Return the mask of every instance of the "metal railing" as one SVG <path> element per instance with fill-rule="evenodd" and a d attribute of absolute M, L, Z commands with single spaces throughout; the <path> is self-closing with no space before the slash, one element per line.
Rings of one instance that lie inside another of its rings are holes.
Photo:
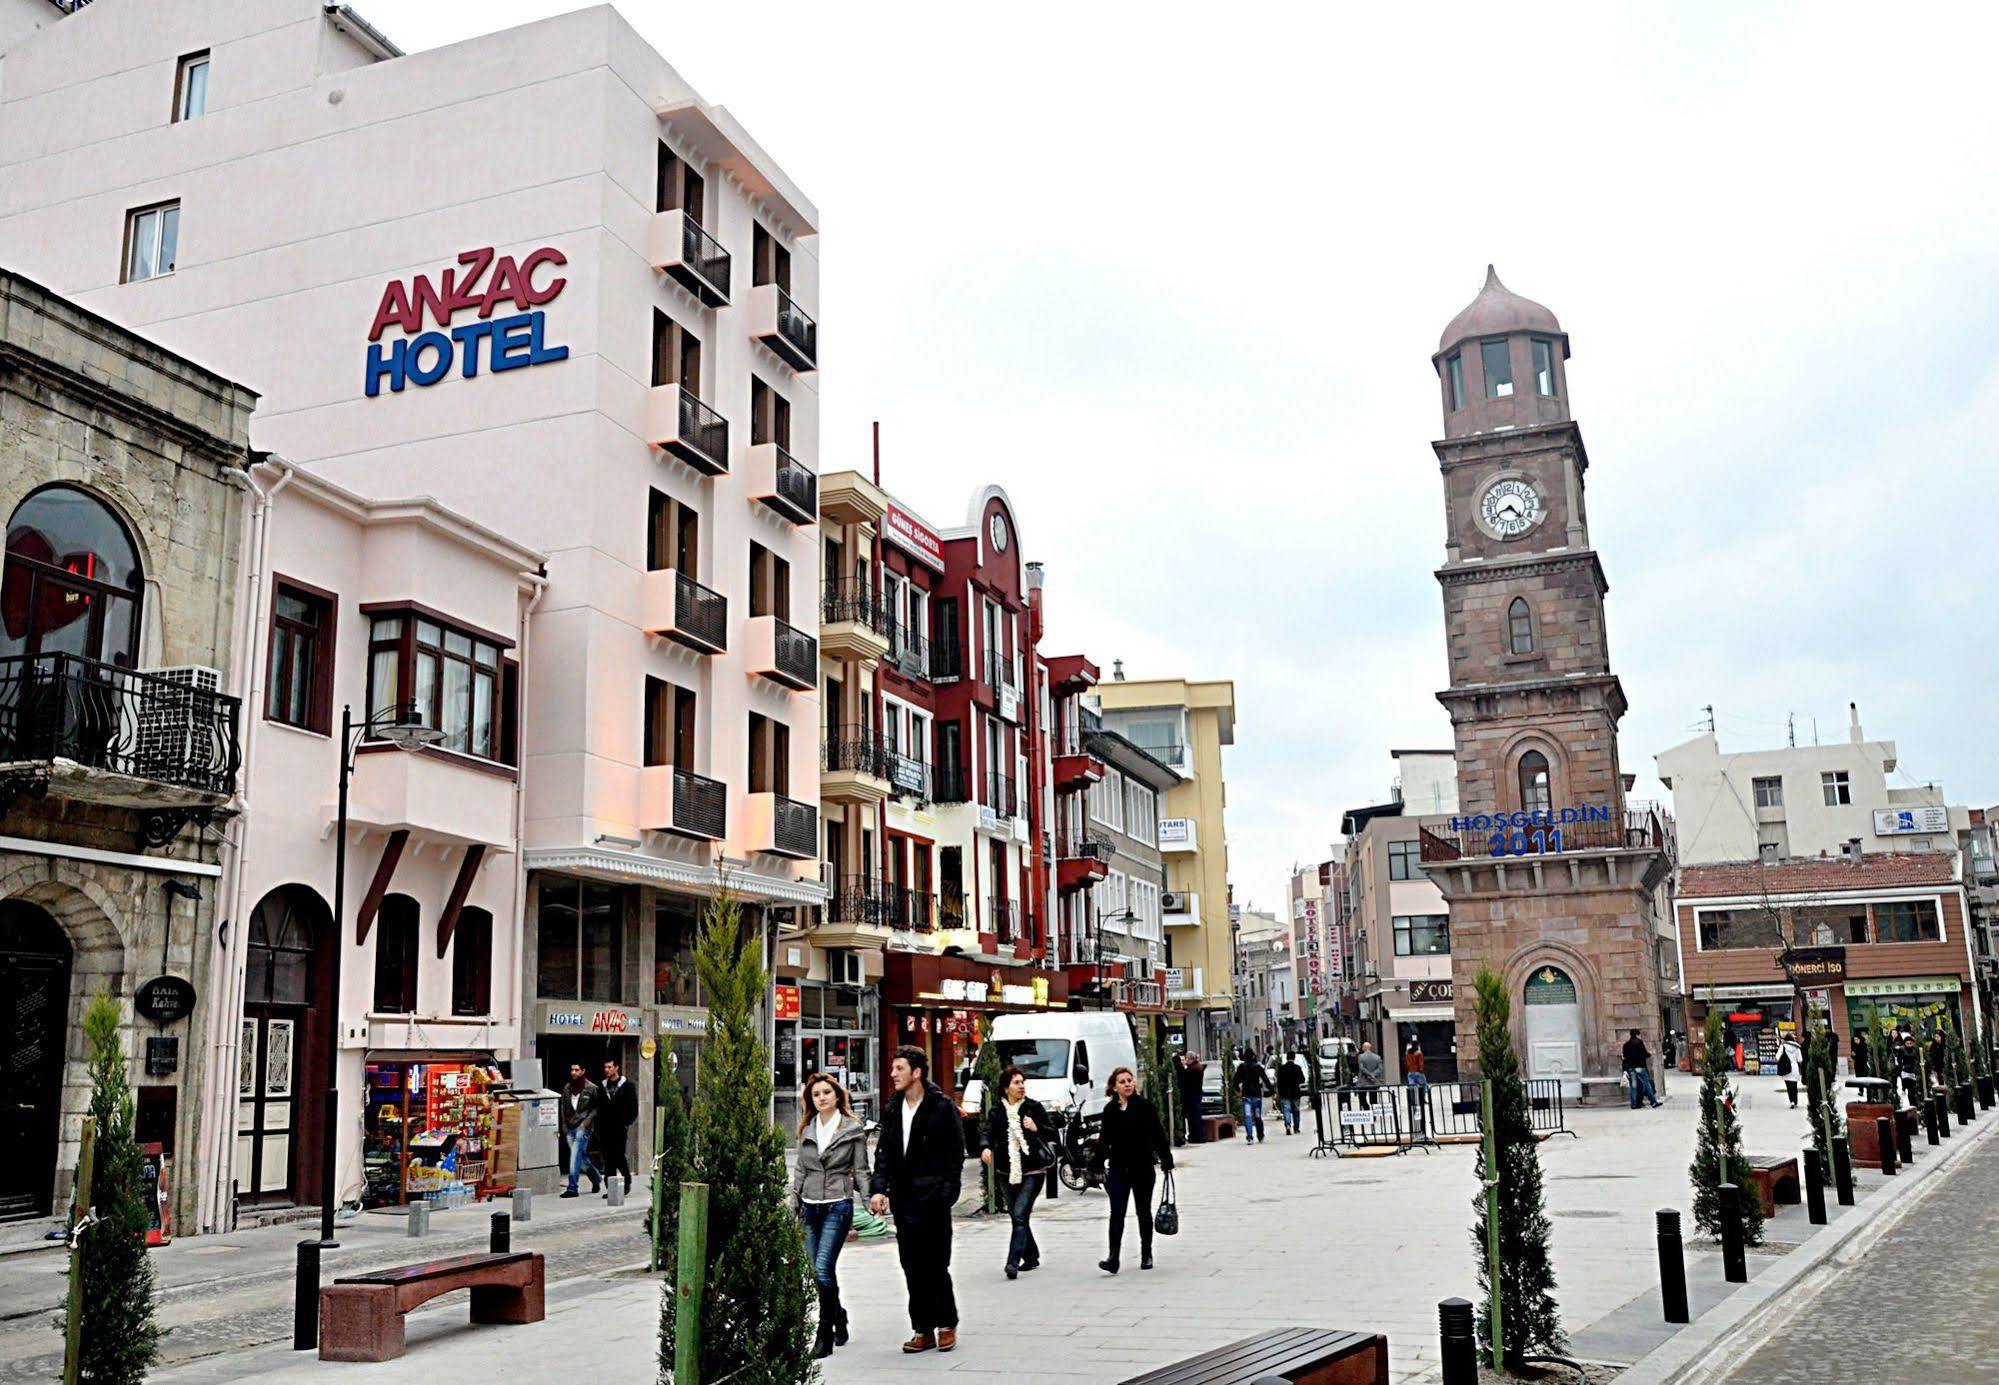
<path fill-rule="evenodd" d="M 696 451 L 716 475 L 729 469 L 728 426 L 727 420 L 682 384 L 679 388 L 677 423 L 678 440 L 682 448 Z"/>
<path fill-rule="evenodd" d="M 0 761 L 69 760 L 90 768 L 224 796 L 234 792 L 242 760 L 238 736 L 239 699 L 162 674 L 139 672 L 64 652 L 0 657 Z"/>
<path fill-rule="evenodd" d="M 1057 851 L 1059 859 L 1088 859 L 1108 862 L 1113 858 L 1115 848 L 1110 840 L 1080 832 L 1071 831 L 1060 835 Z"/>
<path fill-rule="evenodd" d="M 790 353 L 796 362 L 809 369 L 816 364 L 816 324 L 783 289 L 777 288 L 777 334 L 791 349 Z"/>
<path fill-rule="evenodd" d="M 930 933 L 936 926 L 936 900 L 931 894 L 894 882 L 884 882 L 883 887 L 887 908 L 887 920 L 890 927 L 901 930 Z"/>
<path fill-rule="evenodd" d="M 825 907 L 825 918 L 830 923 L 873 926 L 883 926 L 887 916 L 886 902 L 881 882 L 873 877 L 862 875 L 845 875 L 836 879 L 833 891 Z"/>
<path fill-rule="evenodd" d="M 1393 1148 L 1397 1153 L 1444 1143 L 1475 1143 L 1481 1136 L 1481 1083 L 1474 1081 L 1398 1085 L 1326 1087 L 1313 1096 L 1319 1153 L 1344 1154 L 1359 1148 Z M 1567 1128 L 1565 1104 L 1560 1079 L 1527 1079 L 1524 1083 L 1530 1128 L 1539 1134 L 1575 1133 Z"/>
<path fill-rule="evenodd" d="M 890 778 L 889 754 L 878 734 L 870 728 L 859 725 L 844 725 L 832 729 L 823 745 L 822 770 L 828 772 L 855 772 L 881 779 Z"/>
<path fill-rule="evenodd" d="M 799 857 L 818 857 L 818 813 L 815 805 L 774 794 L 773 829 L 773 844 L 775 850 Z"/>
<path fill-rule="evenodd" d="M 1012 817 L 1017 813 L 1017 798 L 1015 780 L 1010 776 L 988 770 L 986 774 L 984 786 L 980 799 L 981 804 L 1001 816 Z"/>
<path fill-rule="evenodd" d="M 936 897 L 938 926 L 947 929 L 961 929 L 967 927 L 968 909 L 966 896 L 960 891 L 939 891 Z"/>
<path fill-rule="evenodd" d="M 1011 675 L 1013 667 L 1012 660 L 1000 651 L 989 649 L 985 651 L 983 670 L 986 683 L 996 690 L 1004 687 L 1017 690 L 1017 685 Z"/>
<path fill-rule="evenodd" d="M 1006 942 L 1021 936 L 1019 902 L 1007 898 L 994 896 L 989 900 L 991 929 L 999 941 Z"/>
<path fill-rule="evenodd" d="M 882 602 L 865 582 L 854 578 L 846 578 L 826 585 L 822 592 L 822 625 L 850 622 L 860 624 L 880 634 L 888 634 L 892 624 Z"/>
<path fill-rule="evenodd" d="M 955 681 L 964 677 L 964 647 L 955 632 L 947 636 L 941 636 L 931 641 L 928 676 L 933 683 Z"/>
<path fill-rule="evenodd" d="M 1186 764 L 1188 746 L 1178 742 L 1154 745 L 1134 741 L 1135 745 L 1149 755 L 1167 765 L 1176 767 Z"/>
<path fill-rule="evenodd" d="M 817 476 L 783 448 L 773 444 L 776 449 L 776 464 L 773 478 L 776 503 L 802 522 L 810 522 L 817 517 Z"/>
<path fill-rule="evenodd" d="M 957 764 L 932 764 L 931 771 L 932 801 L 940 803 L 970 802 L 969 777 L 964 767 Z"/>
<path fill-rule="evenodd" d="M 725 650 L 727 635 L 727 598 L 699 583 L 683 572 L 675 572 L 675 628 L 677 632 L 716 651 Z"/>
<path fill-rule="evenodd" d="M 815 637 L 791 625 L 783 619 L 773 616 L 773 661 L 779 674 L 808 688 L 816 685 L 818 665 L 817 641 Z"/>
<path fill-rule="evenodd" d="M 900 672 L 910 678 L 927 680 L 930 676 L 930 642 L 925 636 L 897 623 L 890 631 L 890 657 Z"/>
<path fill-rule="evenodd" d="M 690 214 L 683 214 L 682 258 L 685 264 L 718 294 L 721 302 L 728 303 L 731 287 L 731 257 L 718 240 L 711 234 Z"/>
<path fill-rule="evenodd" d="M 1561 822 L 1562 809 L 1531 815 L 1506 813 L 1488 815 L 1491 825 L 1450 830 L 1421 829 L 1419 852 L 1422 863 L 1437 863 L 1481 858 L 1517 859 L 1595 849 L 1670 849 L 1669 837 L 1656 811 L 1628 811 L 1608 821 Z"/>
<path fill-rule="evenodd" d="M 673 776 L 673 824 L 676 831 L 718 840 L 726 835 L 727 786 L 722 782 L 676 767 Z"/>

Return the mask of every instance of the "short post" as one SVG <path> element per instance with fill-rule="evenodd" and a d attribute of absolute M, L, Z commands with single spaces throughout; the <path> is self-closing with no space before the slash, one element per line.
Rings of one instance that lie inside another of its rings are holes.
<path fill-rule="evenodd" d="M 1721 1236 L 1725 1281 L 1732 1283 L 1746 1283 L 1748 1279 L 1741 1208 L 1741 1189 L 1733 1183 L 1722 1183 L 1717 1188 L 1721 1228 Z"/>
<path fill-rule="evenodd" d="M 1663 1320 L 1668 1323 L 1683 1324 L 1690 1320 L 1687 1295 L 1680 1215 L 1676 1209 L 1662 1208 L 1656 1212 L 1657 1238 Z"/>
<path fill-rule="evenodd" d="M 318 1239 L 301 1240 L 298 1244 L 298 1259 L 295 1277 L 293 1350 L 313 1350 L 318 1344 L 318 1299 L 320 1286 L 321 1250 Z"/>
<path fill-rule="evenodd" d="M 1876 1120 L 1876 1137 L 1880 1152 L 1880 1170 L 1884 1177 L 1894 1177 L 1898 1171 L 1898 1154 L 1895 1135 L 1893 1129 L 1894 1122 L 1884 1116 Z"/>
<path fill-rule="evenodd" d="M 1478 1373 L 1473 1305 L 1467 1299 L 1453 1297 L 1441 1301 L 1438 1305 L 1442 1364 L 1442 1385 L 1477 1385 Z"/>
<path fill-rule="evenodd" d="M 63 1385 L 76 1385 L 80 1379 L 83 1290 L 81 1242 L 91 1210 L 91 1190 L 94 1171 L 95 1117 L 85 1116 L 82 1120 L 79 1154 L 70 1216 L 69 1277 L 64 1349 Z"/>
<path fill-rule="evenodd" d="M 1949 1105 L 1945 1096 L 1940 1093 L 1933 1093 L 1929 1099 L 1935 1110 L 1939 1135 L 1946 1140 L 1952 1136 Z"/>
<path fill-rule="evenodd" d="M 1934 1100 L 1927 1100 L 1922 1103 L 1921 1108 L 1927 1143 L 1933 1147 L 1940 1143 L 1936 1108 Z"/>
<path fill-rule="evenodd" d="M 1995 1105 L 1994 1079 L 1989 1075 L 1980 1075 L 1975 1080 L 1975 1090 L 1980 1108 L 1989 1110 Z"/>
<path fill-rule="evenodd" d="M 489 1243 L 489 1252 L 495 1254 L 505 1254 L 511 1252 L 510 1218 L 507 1213 L 495 1211 L 491 1216 Z"/>
<path fill-rule="evenodd" d="M 410 1238 L 419 1238 L 427 1234 L 429 1227 L 430 1203 L 422 1198 L 409 1202 L 407 1209 L 407 1226 L 406 1235 Z"/>
<path fill-rule="evenodd" d="M 1956 1105 L 1958 1122 L 1962 1125 L 1968 1125 L 1976 1119 L 1976 1109 L 1972 1085 L 1968 1080 L 1956 1085 Z"/>
<path fill-rule="evenodd" d="M 664 1234 L 663 1217 L 663 1181 L 662 1174 L 665 1156 L 666 1123 L 656 1117 L 654 1123 L 655 1145 L 652 1158 L 649 1199 L 650 1207 L 648 1273 L 658 1273 L 663 1261 L 661 1242 Z"/>
<path fill-rule="evenodd" d="M 532 1206 L 533 1194 L 532 1189 L 524 1187 L 516 1187 L 511 1194 L 512 1210 L 512 1219 L 515 1223 L 526 1224 L 532 1221 Z"/>
<path fill-rule="evenodd" d="M 1827 1220 L 1824 1192 L 1824 1171 L 1819 1152 L 1814 1148 L 1806 1148 L 1802 1154 L 1806 1203 L 1809 1223 L 1815 1225 L 1825 1224 Z"/>
<path fill-rule="evenodd" d="M 1849 1136 L 1842 1135 L 1833 1137 L 1830 1143 L 1835 1186 L 1838 1204 L 1842 1206 L 1852 1206 L 1855 1202 Z"/>
<path fill-rule="evenodd" d="M 624 1191 L 621 1183 L 616 1179 L 608 1175 L 605 1179 L 604 1194 L 608 1205 L 615 1207 L 623 1206 L 624 1201 Z"/>
<path fill-rule="evenodd" d="M 1914 1162 L 1913 1133 L 1908 1123 L 1901 1121 L 1899 1111 L 1895 1123 L 1895 1138 L 1897 1155 L 1900 1165 L 1904 1167 L 1910 1166 Z"/>
<path fill-rule="evenodd" d="M 702 1353 L 701 1316 L 706 1274 L 708 1187 L 704 1183 L 686 1182 L 680 1186 L 681 1203 L 678 1234 L 678 1281 L 675 1286 L 676 1335 L 675 1339 L 674 1378 L 676 1385 L 700 1385 Z"/>

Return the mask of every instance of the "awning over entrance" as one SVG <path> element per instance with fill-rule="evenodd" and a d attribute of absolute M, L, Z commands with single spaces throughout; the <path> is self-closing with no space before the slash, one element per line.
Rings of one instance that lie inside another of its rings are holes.
<path fill-rule="evenodd" d="M 1866 981 L 1848 981 L 1845 985 L 1845 992 L 1848 998 L 1918 994 L 1957 994 L 1967 982 L 1963 978 L 1946 976 Z"/>

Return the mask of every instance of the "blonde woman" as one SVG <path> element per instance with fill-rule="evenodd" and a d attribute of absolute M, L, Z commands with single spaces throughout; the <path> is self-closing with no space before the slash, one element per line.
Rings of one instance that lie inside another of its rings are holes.
<path fill-rule="evenodd" d="M 864 1180 L 868 1165 L 865 1131 L 852 1109 L 848 1093 L 830 1074 L 812 1073 L 803 1085 L 801 1105 L 806 1109 L 799 1126 L 797 1155 L 789 1190 L 791 1206 L 804 1224 L 806 1246 L 817 1286 L 820 1307 L 813 1356 L 823 1359 L 849 1340 L 847 1315 L 840 1300 L 835 1266 L 853 1221 L 854 1196 L 865 1193 Z"/>

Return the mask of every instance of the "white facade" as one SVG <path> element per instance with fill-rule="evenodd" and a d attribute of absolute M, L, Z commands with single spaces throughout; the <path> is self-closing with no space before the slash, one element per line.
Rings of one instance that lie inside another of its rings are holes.
<path fill-rule="evenodd" d="M 1847 741 L 1724 755 L 1711 731 L 1655 756 L 1659 778 L 1672 792 L 1681 864 L 1834 856 L 1856 838 L 1863 852 L 1957 851 L 1959 834 L 1970 824 L 1966 808 L 1947 805 L 1937 785 L 1892 786 L 1888 778 L 1897 768 L 1896 742 L 1866 740 L 1854 709 Z"/>

